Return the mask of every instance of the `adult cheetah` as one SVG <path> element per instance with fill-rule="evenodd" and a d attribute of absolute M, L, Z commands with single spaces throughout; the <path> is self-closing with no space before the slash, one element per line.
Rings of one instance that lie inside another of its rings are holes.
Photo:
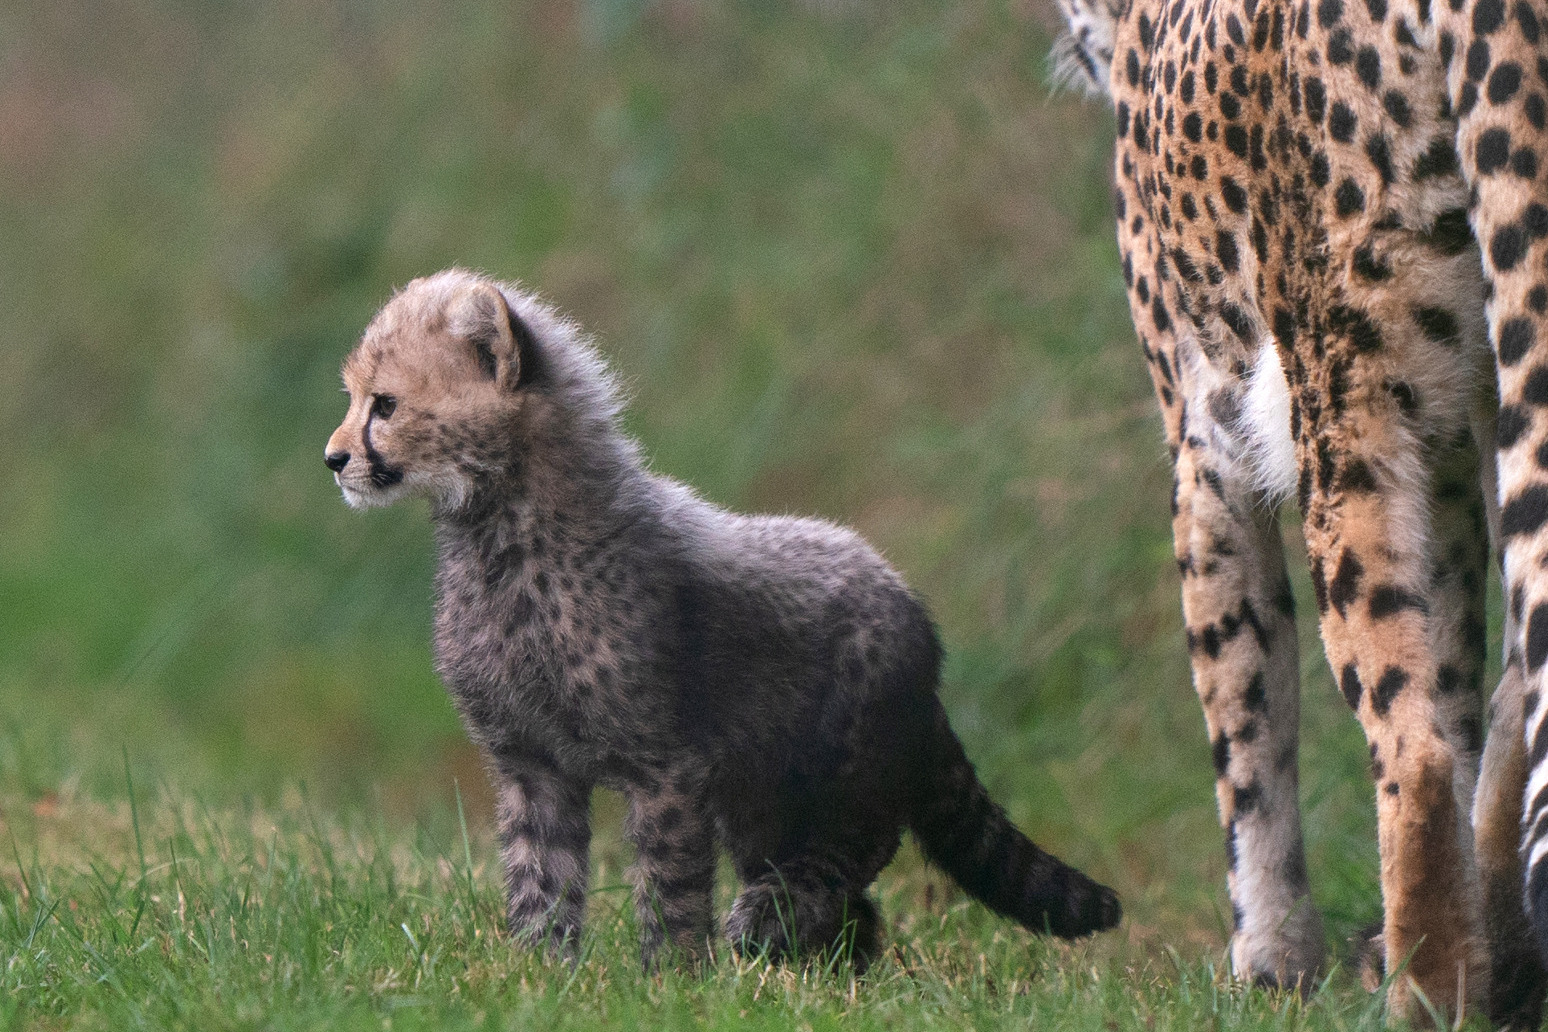
<path fill-rule="evenodd" d="M 1534 1023 L 1540 1010 L 1548 921 L 1548 707 L 1540 706 L 1548 647 L 1548 247 L 1548 6 L 1541 0 L 1061 0 L 1072 31 L 1059 48 L 1068 69 L 1111 98 L 1117 115 L 1116 214 L 1130 307 L 1161 405 L 1176 476 L 1172 506 L 1189 651 L 1213 749 L 1234 924 L 1232 964 L 1242 978 L 1304 986 L 1325 960 L 1321 921 L 1309 898 L 1297 798 L 1298 675 L 1294 618 L 1274 504 L 1294 493 L 1300 504 L 1323 642 L 1338 685 L 1366 731 L 1375 778 L 1385 917 L 1382 936 L 1394 1010 L 1415 1014 L 1415 989 L 1440 1009 L 1485 1009 L 1499 1019 Z M 1505 676 L 1481 722 L 1489 537 L 1501 548 L 1507 600 Z"/>

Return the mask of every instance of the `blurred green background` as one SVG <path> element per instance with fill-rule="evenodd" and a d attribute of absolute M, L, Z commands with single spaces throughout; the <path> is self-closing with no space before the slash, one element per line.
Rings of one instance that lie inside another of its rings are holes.
<path fill-rule="evenodd" d="M 330 0 L 55 2 L 0 7 L 0 823 L 32 818 L 59 791 L 122 796 L 125 754 L 139 775 L 208 799 L 271 798 L 297 784 L 332 806 L 377 809 L 391 821 L 435 820 L 460 783 L 475 822 L 489 819 L 480 768 L 429 665 L 431 540 L 423 506 L 359 514 L 345 508 L 320 458 L 343 407 L 336 368 L 393 287 L 454 262 L 527 282 L 592 329 L 634 393 L 629 420 L 655 465 L 730 507 L 818 514 L 858 526 L 932 603 L 950 652 L 944 693 L 955 724 L 994 793 L 1035 837 L 1120 888 L 1137 934 L 1218 946 L 1225 941 L 1223 870 L 1207 747 L 1182 648 L 1160 428 L 1125 306 L 1110 218 L 1111 112 L 1045 86 L 1054 10 L 1035 0 L 953 3 L 534 0 L 406 5 Z M 1336 936 L 1379 913 L 1363 740 L 1332 688 L 1306 616 L 1304 789 L 1314 880 Z"/>

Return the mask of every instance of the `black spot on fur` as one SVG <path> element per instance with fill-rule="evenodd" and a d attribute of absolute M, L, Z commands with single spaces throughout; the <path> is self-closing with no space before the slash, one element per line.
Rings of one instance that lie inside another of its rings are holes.
<path fill-rule="evenodd" d="M 1528 374 L 1522 388 L 1522 400 L 1527 404 L 1540 407 L 1548 405 L 1548 367 L 1536 366 Z"/>
<path fill-rule="evenodd" d="M 1548 235 L 1548 207 L 1540 203 L 1534 202 L 1528 205 L 1521 218 L 1521 224 L 1531 238 L 1535 240 Z M 1529 294 L 1529 303 L 1537 312 L 1542 310 Z M 1533 294 L 1536 294 L 1538 288 L 1534 288 Z M 1544 300 L 1548 300 L 1547 294 Z"/>
<path fill-rule="evenodd" d="M 1383 619 L 1411 609 L 1421 614 L 1428 614 L 1428 606 L 1423 597 L 1399 586 L 1391 584 L 1384 584 L 1372 589 L 1369 604 L 1369 613 L 1372 620 Z"/>
<path fill-rule="evenodd" d="M 1411 385 L 1406 382 L 1389 380 L 1383 384 L 1385 388 L 1398 404 L 1401 411 L 1407 417 L 1413 418 L 1418 413 L 1418 400 Z"/>
<path fill-rule="evenodd" d="M 1472 27 L 1474 32 L 1479 35 L 1486 35 L 1495 31 L 1503 24 L 1505 15 L 1503 0 L 1476 0 L 1473 9 Z"/>
<path fill-rule="evenodd" d="M 1356 68 L 1357 74 L 1363 84 L 1369 89 L 1374 91 L 1379 87 L 1381 76 L 1381 63 L 1378 51 L 1373 46 L 1365 46 L 1360 48 L 1356 62 Z"/>
<path fill-rule="evenodd" d="M 1246 786 L 1235 786 L 1233 792 L 1233 813 L 1236 818 L 1252 812 L 1257 806 L 1261 800 L 1262 794 L 1261 786 L 1257 780 L 1254 780 Z"/>
<path fill-rule="evenodd" d="M 1312 183 L 1319 188 L 1325 187 L 1331 180 L 1331 167 L 1330 162 L 1326 154 L 1319 151 L 1312 158 L 1309 174 Z"/>
<path fill-rule="evenodd" d="M 1515 405 L 1504 405 L 1499 410 L 1497 420 L 1497 446 L 1501 449 L 1507 449 L 1515 445 L 1530 426 L 1531 416 L 1527 410 Z"/>
<path fill-rule="evenodd" d="M 1411 124 L 1412 115 L 1408 102 L 1403 93 L 1397 90 L 1390 90 L 1383 96 L 1383 106 L 1389 116 L 1400 128 L 1406 128 Z"/>
<path fill-rule="evenodd" d="M 1470 113 L 1476 105 L 1478 98 L 1478 91 L 1475 83 L 1468 81 L 1462 84 L 1459 91 L 1458 100 L 1454 114 L 1458 117 L 1463 117 Z"/>
<path fill-rule="evenodd" d="M 1352 550 L 1346 550 L 1332 581 L 1328 586 L 1328 599 L 1341 617 L 1346 615 L 1348 606 L 1356 597 L 1364 571 L 1363 565 Z"/>
<path fill-rule="evenodd" d="M 1535 329 L 1531 321 L 1524 317 L 1516 317 L 1507 321 L 1500 327 L 1497 354 L 1500 364 L 1507 367 L 1517 365 L 1535 343 Z"/>
<path fill-rule="evenodd" d="M 1524 255 L 1527 243 L 1526 234 L 1521 226 L 1514 224 L 1507 224 L 1495 232 L 1490 244 L 1490 259 L 1499 272 L 1508 272 L 1516 266 Z"/>
<path fill-rule="evenodd" d="M 1328 314 L 1329 327 L 1336 332 L 1347 334 L 1349 341 L 1356 350 L 1362 353 L 1369 353 L 1380 349 L 1382 345 L 1382 336 L 1376 324 L 1362 311 L 1341 305 L 1331 307 Z"/>
<path fill-rule="evenodd" d="M 1391 704 L 1409 681 L 1409 673 L 1397 667 L 1388 667 L 1379 678 L 1371 694 L 1373 711 L 1379 716 L 1384 716 L 1389 712 Z"/>
<path fill-rule="evenodd" d="M 1266 706 L 1266 697 L 1265 678 L 1262 670 L 1254 672 L 1243 695 L 1243 704 L 1250 711 L 1262 711 Z"/>
<path fill-rule="evenodd" d="M 1535 179 L 1537 172 L 1537 160 L 1536 153 L 1528 148 L 1520 148 L 1513 152 L 1510 161 L 1510 166 L 1512 173 L 1521 178 L 1529 180 Z"/>
<path fill-rule="evenodd" d="M 1248 137 L 1246 129 L 1240 125 L 1229 125 L 1225 131 L 1224 141 L 1227 148 L 1239 158 L 1246 159 L 1248 150 Z"/>
<path fill-rule="evenodd" d="M 1542 94 L 1534 92 L 1528 95 L 1523 105 L 1524 112 L 1533 128 L 1541 130 L 1548 126 L 1548 103 L 1546 103 Z"/>
<path fill-rule="evenodd" d="M 1539 604 L 1533 608 L 1527 624 L 1526 635 L 1526 657 L 1528 670 L 1535 672 L 1548 658 L 1548 604 Z"/>
<path fill-rule="evenodd" d="M 1442 665 L 1437 672 L 1437 689 L 1441 695 L 1454 695 L 1463 685 L 1463 676 L 1455 667 L 1448 665 Z"/>
<path fill-rule="evenodd" d="M 1336 190 L 1335 197 L 1336 211 L 1339 217 L 1346 218 L 1364 211 L 1365 205 L 1365 193 L 1352 178 L 1345 178 Z"/>
<path fill-rule="evenodd" d="M 1216 244 L 1216 255 L 1224 269 L 1228 272 L 1233 273 L 1239 269 L 1239 255 L 1235 237 L 1229 232 L 1222 230 L 1217 233 Z"/>
<path fill-rule="evenodd" d="M 1315 123 L 1320 123 L 1326 115 L 1326 87 L 1320 78 L 1310 77 L 1305 81 L 1304 88 L 1305 107 L 1308 116 Z"/>
<path fill-rule="evenodd" d="M 1366 241 L 1353 255 L 1352 267 L 1356 274 L 1371 282 L 1378 282 L 1388 279 L 1393 271 L 1384 257 L 1375 253 L 1371 241 Z"/>
<path fill-rule="evenodd" d="M 1514 10 L 1522 36 L 1528 44 L 1535 46 L 1538 42 L 1540 33 L 1540 26 L 1537 18 L 1530 4 L 1524 0 L 1519 0 L 1515 5 Z"/>
<path fill-rule="evenodd" d="M 1344 65 L 1349 63 L 1354 59 L 1353 38 L 1351 31 L 1347 28 L 1340 28 L 1333 32 L 1329 40 L 1326 52 L 1328 62 L 1335 65 Z"/>
<path fill-rule="evenodd" d="M 1451 209 L 1437 217 L 1435 222 L 1426 235 L 1430 244 L 1448 256 L 1460 254 L 1469 247 L 1474 238 L 1464 209 Z"/>
<path fill-rule="evenodd" d="M 1250 343 L 1254 335 L 1252 322 L 1244 309 L 1235 303 L 1229 302 L 1222 302 L 1219 310 L 1223 320 L 1236 336 L 1246 342 Z"/>
<path fill-rule="evenodd" d="M 1416 180 L 1455 173 L 1458 169 L 1455 147 L 1451 139 L 1444 137 L 1436 137 L 1431 140 L 1429 147 L 1416 161 L 1413 170 L 1413 175 Z"/>
<path fill-rule="evenodd" d="M 1501 512 L 1501 533 L 1507 538 L 1535 532 L 1548 520 L 1548 487 L 1537 485 L 1527 488 L 1506 503 Z"/>
<path fill-rule="evenodd" d="M 1390 184 L 1393 180 L 1393 171 L 1390 151 L 1386 136 L 1379 134 L 1374 134 L 1366 140 L 1365 152 L 1384 184 Z"/>
<path fill-rule="evenodd" d="M 1281 346 L 1287 349 L 1293 347 L 1294 343 L 1296 325 L 1294 315 L 1286 308 L 1277 308 L 1274 313 L 1273 320 L 1273 328 L 1274 336 Z"/>
<path fill-rule="evenodd" d="M 1446 309 L 1434 307 L 1414 308 L 1413 316 L 1427 338 L 1438 343 L 1455 343 L 1460 334 L 1460 329 L 1455 315 Z"/>
<path fill-rule="evenodd" d="M 1506 61 L 1501 63 L 1495 67 L 1488 80 L 1487 95 L 1492 104 L 1499 105 L 1507 103 L 1516 93 L 1522 83 L 1522 71 L 1518 64 Z"/>
<path fill-rule="evenodd" d="M 1475 160 L 1478 172 L 1484 175 L 1492 174 L 1505 166 L 1509 158 L 1511 147 L 1511 138 L 1508 130 L 1496 127 L 1487 130 L 1479 136 L 1475 151 Z"/>
<path fill-rule="evenodd" d="M 1338 481 L 1339 490 L 1350 493 L 1367 493 L 1376 491 L 1378 485 L 1370 467 L 1363 459 L 1351 458 L 1346 461 Z"/>
<path fill-rule="evenodd" d="M 1351 662 L 1345 665 L 1339 677 L 1339 686 L 1342 694 L 1350 708 L 1357 711 L 1363 692 L 1363 687 L 1358 676 L 1356 664 Z"/>
<path fill-rule="evenodd" d="M 1488 43 L 1482 39 L 1476 39 L 1469 47 L 1466 57 L 1465 70 L 1468 79 L 1475 82 L 1482 80 L 1489 68 L 1491 55 Z"/>
<path fill-rule="evenodd" d="M 1357 125 L 1357 117 L 1351 108 L 1343 102 L 1335 102 L 1331 109 L 1328 122 L 1330 135 L 1337 141 L 1347 143 L 1352 141 Z"/>

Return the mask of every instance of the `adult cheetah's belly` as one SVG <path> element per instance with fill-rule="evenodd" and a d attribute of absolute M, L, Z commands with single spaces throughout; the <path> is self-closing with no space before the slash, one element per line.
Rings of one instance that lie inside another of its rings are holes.
<path fill-rule="evenodd" d="M 1153 22 L 1142 9 L 1120 23 L 1111 83 L 1120 134 L 1117 157 L 1119 233 L 1140 336 L 1153 362 L 1176 347 L 1162 371 L 1162 388 L 1209 404 L 1243 461 L 1267 491 L 1284 496 L 1296 486 L 1293 414 L 1340 381 L 1322 382 L 1341 359 L 1322 348 L 1328 339 L 1357 350 L 1376 342 L 1400 369 L 1416 370 L 1421 422 L 1441 432 L 1465 419 L 1484 339 L 1481 265 L 1464 214 L 1467 196 L 1454 151 L 1456 124 L 1447 96 L 1443 47 L 1426 5 L 1418 0 L 1297 3 L 1178 1 L 1162 5 Z"/>

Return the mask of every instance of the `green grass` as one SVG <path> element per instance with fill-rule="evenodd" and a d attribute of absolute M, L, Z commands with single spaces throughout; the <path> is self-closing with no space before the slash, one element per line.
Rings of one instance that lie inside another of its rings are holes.
<path fill-rule="evenodd" d="M 13 857 L 0 871 L 0 1015 L 24 1027 L 628 1026 L 727 1022 L 965 1027 L 1365 1027 L 1379 1012 L 1343 973 L 1308 1004 L 1228 987 L 1220 972 L 1228 922 L 1208 752 L 1181 642 L 1159 425 L 1128 319 L 1110 221 L 1111 113 L 1044 89 L 1049 23 L 1021 0 L 936 3 L 529 0 L 413 9 L 348 0 L 201 5 L 178 0 L 61 1 L 0 11 L 0 442 L 0 829 Z M 587 961 L 576 971 L 519 955 L 500 939 L 488 789 L 428 661 L 431 546 L 423 509 L 347 512 L 319 459 L 341 410 L 337 363 L 395 284 L 455 262 L 528 281 L 591 328 L 633 391 L 630 421 L 657 467 L 738 508 L 815 513 L 856 525 L 932 603 L 949 650 L 944 697 L 990 790 L 1036 839 L 1120 890 L 1126 928 L 1078 949 L 1041 943 L 963 903 L 907 851 L 879 885 L 897 952 L 863 982 L 725 961 L 704 980 L 640 974 L 626 924 L 616 801 L 599 800 L 598 884 Z M 1304 622 L 1303 790 L 1312 878 L 1334 948 L 1378 913 L 1371 791 L 1362 739 L 1330 683 L 1309 616 Z M 471 834 L 466 854 L 455 804 L 459 784 Z M 137 845 L 125 770 L 139 787 Z"/>
<path fill-rule="evenodd" d="M 588 929 L 576 964 L 513 949 L 504 937 L 490 843 L 452 828 L 392 830 L 378 820 L 322 815 L 299 794 L 272 808 L 247 805 L 218 810 L 183 795 L 106 808 L 68 794 L 35 807 L 34 856 L 16 855 L 16 879 L 0 888 L 0 935 L 4 935 L 1 1017 L 42 1027 L 204 1029 L 245 1028 L 841 1028 L 1206 1028 L 1381 1028 L 1380 1003 L 1326 987 L 1309 1000 L 1229 986 L 1212 957 L 1043 942 L 969 908 L 913 865 L 884 877 L 879 891 L 893 923 L 890 951 L 860 980 L 844 964 L 779 966 L 726 953 L 708 973 L 641 971 L 616 844 L 600 851 Z"/>

